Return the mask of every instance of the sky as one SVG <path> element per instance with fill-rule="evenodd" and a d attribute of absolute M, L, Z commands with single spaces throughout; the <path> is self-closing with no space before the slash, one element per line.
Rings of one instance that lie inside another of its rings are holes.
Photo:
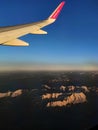
<path fill-rule="evenodd" d="M 16 47 L 4 46 L 0 46 L 0 70 L 18 70 L 16 69 L 23 70 L 21 69 L 28 70 L 75 70 L 98 70 L 98 58 L 97 54 L 98 50 L 98 0 L 64 0 L 67 2 L 66 3 L 58 18 L 56 22 L 48 26 L 43 28 L 43 30 L 47 31 L 49 33 L 46 35 L 35 35 L 29 34 L 19 38 L 20 39 L 25 41 L 29 43 L 30 45 L 31 46 L 25 47 Z M 62 0 L 8 0 L 1 0 L 0 3 L 0 26 L 10 26 L 20 24 L 30 23 L 35 22 L 46 19 L 54 10 Z"/>

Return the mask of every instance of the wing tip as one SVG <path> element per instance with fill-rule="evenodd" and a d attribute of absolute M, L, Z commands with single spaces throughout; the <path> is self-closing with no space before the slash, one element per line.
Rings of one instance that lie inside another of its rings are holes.
<path fill-rule="evenodd" d="M 49 18 L 51 19 L 55 19 L 55 21 L 58 17 L 63 7 L 66 2 L 67 1 L 62 1 L 57 7 L 54 11 L 50 16 Z"/>

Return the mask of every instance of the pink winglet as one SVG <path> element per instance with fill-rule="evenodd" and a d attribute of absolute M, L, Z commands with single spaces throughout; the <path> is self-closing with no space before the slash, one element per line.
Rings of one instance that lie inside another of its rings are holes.
<path fill-rule="evenodd" d="M 65 3 L 65 1 L 61 2 L 60 4 L 56 9 L 51 15 L 50 18 L 53 19 L 57 19 L 57 18 L 61 11 Z"/>

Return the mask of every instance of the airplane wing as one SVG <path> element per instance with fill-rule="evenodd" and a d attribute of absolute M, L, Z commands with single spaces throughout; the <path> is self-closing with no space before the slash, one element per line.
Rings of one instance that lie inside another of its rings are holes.
<path fill-rule="evenodd" d="M 59 5 L 49 17 L 49 18 L 40 22 L 36 23 L 36 25 L 40 27 L 41 28 L 42 28 L 48 25 L 54 23 L 52 22 L 56 22 L 55 21 L 58 17 L 65 3 L 64 1 L 59 4 Z"/>
<path fill-rule="evenodd" d="M 17 46 L 28 46 L 29 44 L 21 40 L 17 39 L 17 38 L 30 33 L 33 34 L 46 34 L 48 33 L 44 31 L 40 28 L 42 28 L 48 25 L 53 23 L 53 21 L 54 23 L 60 13 L 65 3 L 64 1 L 59 4 L 59 5 L 51 15 L 45 20 L 33 23 L 22 25 L 8 27 L 2 28 L 0 28 L 0 33 L 4 32 L 8 32 L 7 37 L 11 37 L 9 36 L 13 37 L 11 38 L 6 42 L 5 41 L 2 45 Z"/>

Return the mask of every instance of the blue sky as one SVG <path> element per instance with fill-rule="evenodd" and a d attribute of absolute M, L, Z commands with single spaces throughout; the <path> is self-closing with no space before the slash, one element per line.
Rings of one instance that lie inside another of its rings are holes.
<path fill-rule="evenodd" d="M 48 26 L 43 28 L 43 30 L 47 31 L 49 35 L 31 35 L 31 34 L 21 37 L 22 40 L 29 42 L 30 46 L 28 47 L 14 47 L 0 46 L 0 64 L 2 70 L 2 66 L 7 66 L 21 68 L 22 65 L 26 65 L 26 67 L 29 67 L 35 65 L 41 66 L 42 65 L 50 65 L 52 66 L 57 65 L 64 66 L 72 64 L 70 65 L 84 65 L 86 66 L 90 64 L 93 65 L 97 65 L 98 63 L 98 58 L 97 54 L 98 50 L 98 0 L 64 0 L 67 2 L 66 3 L 61 13 L 56 22 Z M 29 23 L 39 21 L 45 19 L 51 14 L 61 1 L 62 0 L 8 0 L 4 0 L 0 1 L 0 26 L 7 26 L 19 24 Z"/>

